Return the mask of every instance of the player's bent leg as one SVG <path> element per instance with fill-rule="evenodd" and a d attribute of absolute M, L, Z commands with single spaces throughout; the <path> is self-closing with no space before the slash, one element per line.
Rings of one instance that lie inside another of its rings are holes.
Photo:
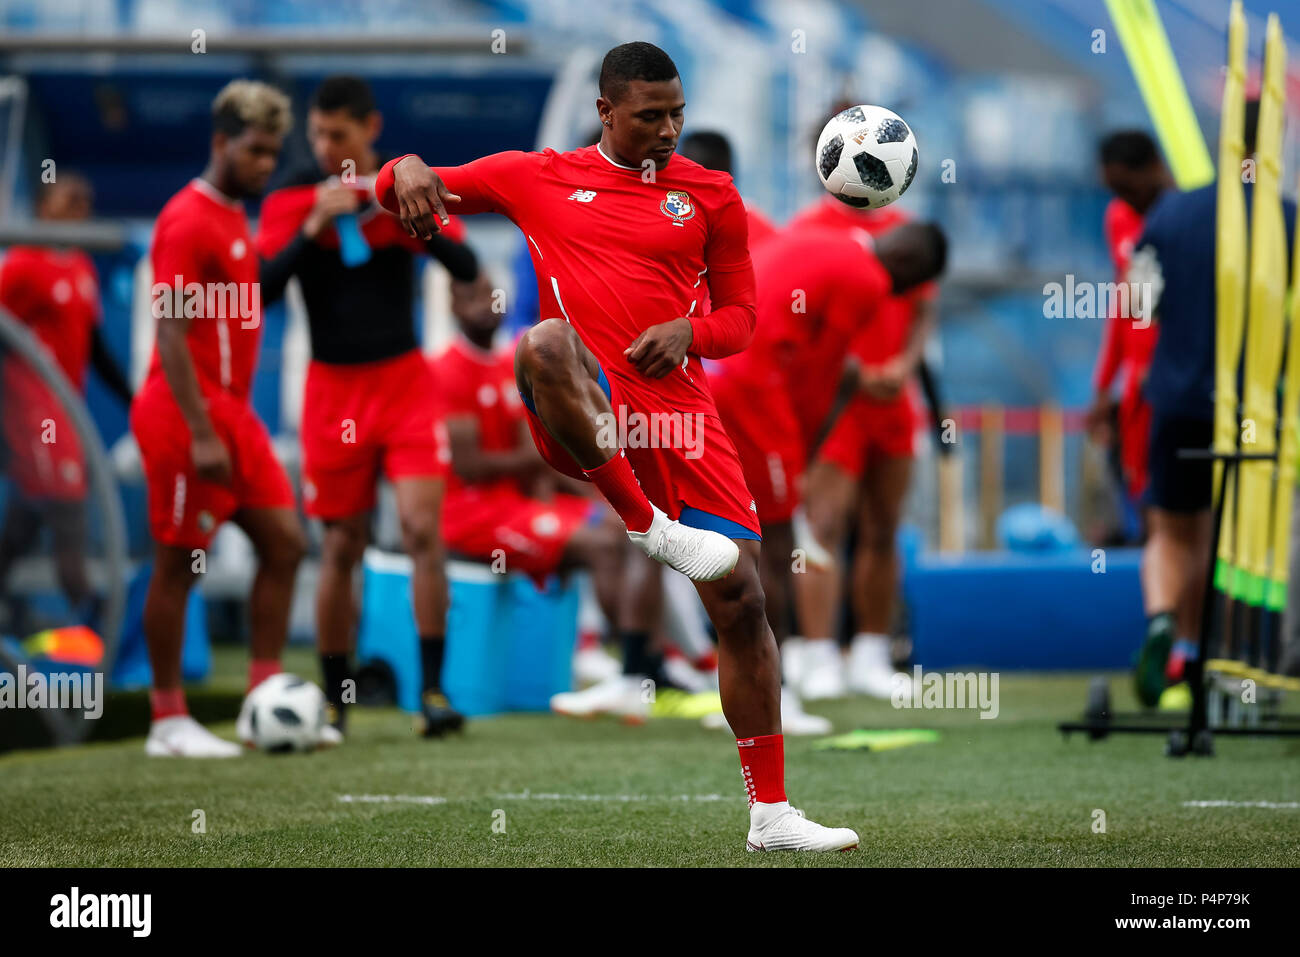
<path fill-rule="evenodd" d="M 807 851 L 836 851 L 856 848 L 859 836 L 848 828 L 828 828 L 808 820 L 803 812 L 791 806 L 785 794 L 783 740 L 780 721 L 780 666 L 776 643 L 767 621 L 760 575 L 760 543 L 750 538 L 737 541 L 741 556 L 735 574 L 722 581 L 695 585 L 719 636 L 719 681 L 724 712 L 737 737 L 737 744 L 750 803 L 750 823 L 745 847 L 750 851 L 802 850 Z"/>
<path fill-rule="evenodd" d="M 369 511 L 324 521 L 320 567 L 315 600 L 316 639 L 331 731 L 326 733 L 326 743 L 339 744 L 346 727 L 346 682 L 353 680 L 350 660 L 357 623 L 358 611 L 354 585 L 354 574 L 369 541 Z"/>
<path fill-rule="evenodd" d="M 601 371 L 598 362 L 570 324 L 561 319 L 550 318 L 539 322 L 522 335 L 515 351 L 516 383 L 525 402 L 542 422 L 546 429 L 584 471 L 595 469 L 617 454 L 617 447 L 606 447 L 600 440 L 600 423 L 612 414 L 609 398 L 600 383 Z"/>
<path fill-rule="evenodd" d="M 290 609 L 297 570 L 307 550 L 306 538 L 295 510 L 283 507 L 245 507 L 235 513 L 231 518 L 248 536 L 258 557 L 258 563 L 249 598 L 250 631 L 250 690 L 262 679 L 278 671 L 280 657 L 287 638 Z"/>
<path fill-rule="evenodd" d="M 912 471 L 912 458 L 903 456 L 886 456 L 873 463 L 862 479 L 858 516 L 858 542 L 853 560 L 851 597 L 856 627 L 848 662 L 848 683 L 851 691 L 882 698 L 891 698 L 895 688 L 889 637 L 900 575 L 896 542 L 898 529 Z"/>
<path fill-rule="evenodd" d="M 153 757 L 235 757 L 241 753 L 238 745 L 220 738 L 205 729 L 188 714 L 181 683 L 181 663 L 185 613 L 189 591 L 197 575 L 191 547 L 157 544 L 143 614 L 143 624 L 153 677 L 150 694 L 152 718 L 145 746 L 146 754 Z"/>
<path fill-rule="evenodd" d="M 766 617 L 764 596 L 759 573 L 760 543 L 754 540 L 738 540 L 741 558 L 733 575 L 719 582 L 697 582 L 696 587 L 718 634 L 719 678 L 721 699 L 728 722 L 739 739 L 780 734 L 780 678 L 777 646 Z"/>
<path fill-rule="evenodd" d="M 800 654 L 800 694 L 808 700 L 842 697 L 846 691 L 843 659 L 835 638 L 836 616 L 841 603 L 843 570 L 841 557 L 848 524 L 856 499 L 857 485 L 855 478 L 834 464 L 819 460 L 811 466 L 805 477 L 804 501 L 807 518 L 815 539 L 831 558 L 825 567 L 807 563 L 802 572 L 793 576 L 795 604 L 800 631 L 805 639 Z"/>
<path fill-rule="evenodd" d="M 715 532 L 683 526 L 649 502 L 621 448 L 609 442 L 614 415 L 611 404 L 612 393 L 597 360 L 569 323 L 552 317 L 533 326 L 521 338 L 515 353 L 516 382 L 526 407 L 608 501 L 627 527 L 629 538 L 650 557 L 677 570 L 695 581 L 709 581 L 724 577 L 733 571 L 739 554 L 731 540 Z"/>
<path fill-rule="evenodd" d="M 410 477 L 394 481 L 397 508 L 404 548 L 413 561 L 412 598 L 422 669 L 421 711 L 425 738 L 437 737 L 463 727 L 465 718 L 452 707 L 441 688 L 441 674 L 445 651 L 446 618 L 449 599 L 445 567 L 445 555 L 439 527 L 445 482 L 441 477 Z"/>

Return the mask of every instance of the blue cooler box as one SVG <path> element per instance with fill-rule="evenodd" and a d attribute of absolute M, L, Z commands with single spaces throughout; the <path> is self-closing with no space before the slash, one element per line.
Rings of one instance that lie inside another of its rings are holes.
<path fill-rule="evenodd" d="M 526 576 L 495 574 L 488 565 L 453 560 L 446 564 L 450 596 L 442 686 L 453 705 L 469 717 L 517 710 L 548 710 L 550 695 L 572 689 L 572 658 L 577 635 L 578 589 L 562 586 L 554 579 L 540 592 Z M 410 597 L 411 564 L 408 557 L 367 549 L 364 561 L 364 587 L 358 648 L 358 664 L 377 659 L 387 663 L 396 677 L 398 706 L 408 711 L 418 711 L 422 675 Z"/>

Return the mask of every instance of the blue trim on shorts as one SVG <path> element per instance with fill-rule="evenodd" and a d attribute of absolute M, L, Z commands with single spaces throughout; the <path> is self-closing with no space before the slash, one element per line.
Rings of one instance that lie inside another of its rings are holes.
<path fill-rule="evenodd" d="M 729 538 L 762 541 L 760 534 L 732 520 L 688 506 L 683 506 L 678 519 L 682 524 L 695 528 L 717 532 Z"/>
<path fill-rule="evenodd" d="M 607 400 L 612 402 L 612 392 L 608 379 L 602 366 L 598 365 L 598 377 L 597 381 L 605 395 Z M 520 398 L 527 409 L 535 416 L 537 416 L 536 408 L 531 400 L 520 392 Z"/>

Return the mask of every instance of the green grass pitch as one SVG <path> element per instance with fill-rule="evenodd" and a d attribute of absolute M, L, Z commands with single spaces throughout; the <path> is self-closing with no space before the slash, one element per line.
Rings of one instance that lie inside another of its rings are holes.
<path fill-rule="evenodd" d="M 1166 759 L 1161 736 L 1114 737 L 1098 743 L 1057 733 L 1055 721 L 1079 716 L 1088 677 L 1002 675 L 1000 717 L 982 721 L 975 712 L 893 710 L 887 703 L 843 700 L 812 708 L 835 719 L 837 729 L 937 727 L 941 741 L 880 753 L 813 751 L 810 739 L 786 739 L 788 793 L 815 821 L 857 828 L 863 844 L 851 855 L 749 855 L 743 848 L 748 818 L 733 740 L 690 721 L 657 720 L 637 729 L 602 720 L 584 722 L 543 715 L 519 715 L 475 721 L 461 737 L 429 742 L 412 735 L 409 718 L 395 710 L 355 710 L 346 746 L 331 752 L 277 757 L 250 753 L 236 760 L 208 762 L 147 759 L 140 738 L 55 751 L 26 751 L 0 756 L 0 866 L 968 866 L 1290 866 L 1300 852 L 1300 741 L 1219 739 L 1216 758 Z M 218 680 L 238 684 L 243 652 L 222 652 Z M 311 653 L 293 649 L 288 668 L 315 677 Z M 1187 807 L 1191 801 L 1267 802 L 1278 806 Z M 1122 675 L 1111 686 L 1120 710 L 1133 705 Z M 195 810 L 202 810 L 207 833 L 195 833 Z M 1097 809 L 1105 813 L 1105 833 L 1094 832 Z M 233 721 L 214 729 L 233 739 Z"/>

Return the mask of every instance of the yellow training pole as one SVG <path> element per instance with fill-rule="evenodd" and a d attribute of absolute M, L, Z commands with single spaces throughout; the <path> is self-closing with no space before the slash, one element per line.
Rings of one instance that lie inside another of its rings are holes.
<path fill-rule="evenodd" d="M 1228 55 L 1220 126 L 1216 229 L 1216 372 L 1213 449 L 1221 455 L 1237 452 L 1240 433 L 1237 381 L 1245 319 L 1245 289 L 1247 268 L 1246 223 L 1242 171 L 1244 152 L 1245 86 L 1248 31 L 1240 0 L 1234 0 L 1229 16 Z M 1215 574 L 1216 587 L 1227 592 L 1232 582 L 1235 516 L 1231 482 L 1222 487 L 1223 508 Z M 1213 487 L 1218 492 L 1224 468 L 1222 461 L 1215 461 Z"/>
<path fill-rule="evenodd" d="M 1244 383 L 1243 451 L 1271 454 L 1276 450 L 1277 403 L 1276 392 L 1283 342 L 1286 263 L 1286 237 L 1280 195 L 1283 108 L 1286 52 L 1277 15 L 1270 14 L 1266 31 L 1264 79 L 1260 105 L 1256 178 L 1252 207 L 1249 302 Z M 1238 516 L 1238 567 L 1245 572 L 1242 597 L 1252 606 L 1262 603 L 1267 571 L 1274 463 L 1266 460 L 1249 460 L 1242 463 Z"/>

